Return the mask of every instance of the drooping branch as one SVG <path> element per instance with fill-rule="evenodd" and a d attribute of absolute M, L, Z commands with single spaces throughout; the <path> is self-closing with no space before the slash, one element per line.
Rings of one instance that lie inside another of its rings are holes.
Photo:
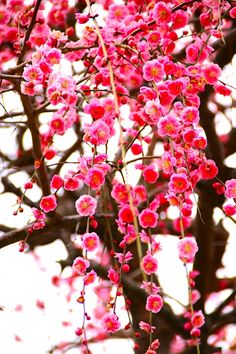
<path fill-rule="evenodd" d="M 37 15 L 41 4 L 42 0 L 37 0 L 35 5 L 31 21 L 25 35 L 23 45 L 21 50 L 21 54 L 19 56 L 18 60 L 17 65 L 20 65 L 25 54 L 27 47 L 27 42 L 29 39 L 36 22 Z"/>
<path fill-rule="evenodd" d="M 50 193 L 50 188 L 45 164 L 41 147 L 40 137 L 37 119 L 38 121 L 38 116 L 36 112 L 33 108 L 29 97 L 25 96 L 24 94 L 20 93 L 22 103 L 25 113 L 27 117 L 28 126 L 31 134 L 32 140 L 33 149 L 35 160 L 35 162 L 39 164 L 39 166 L 37 169 L 37 174 L 39 179 L 40 185 L 42 189 L 43 195 L 49 195 Z"/>

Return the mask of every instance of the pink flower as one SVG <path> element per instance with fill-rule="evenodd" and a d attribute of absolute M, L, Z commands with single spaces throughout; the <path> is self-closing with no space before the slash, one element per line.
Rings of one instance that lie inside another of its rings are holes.
<path fill-rule="evenodd" d="M 156 4 L 155 5 L 153 11 L 153 17 L 156 21 L 156 23 L 160 26 L 164 25 L 170 22 L 171 20 L 171 12 L 169 8 L 166 4 L 165 2 L 161 1 Z"/>
<path fill-rule="evenodd" d="M 74 261 L 72 267 L 73 269 L 78 275 L 83 276 L 85 274 L 86 270 L 90 265 L 90 262 L 88 260 L 81 257 L 77 257 Z"/>
<path fill-rule="evenodd" d="M 168 136 L 173 137 L 175 137 L 178 133 L 181 127 L 181 126 L 178 120 L 174 115 L 170 114 L 160 118 L 157 125 L 158 129 L 158 134 L 162 137 Z"/>
<path fill-rule="evenodd" d="M 137 213 L 137 211 L 135 208 L 134 212 L 129 205 L 124 205 L 120 210 L 118 215 L 120 220 L 124 223 L 132 223 L 134 219 L 134 217 Z"/>
<path fill-rule="evenodd" d="M 45 222 L 41 221 L 35 221 L 32 227 L 34 231 L 35 230 L 38 230 L 44 228 L 45 224 Z"/>
<path fill-rule="evenodd" d="M 54 48 L 50 49 L 50 50 L 47 55 L 47 60 L 51 65 L 58 64 L 60 63 L 61 55 L 61 51 L 59 49 Z"/>
<path fill-rule="evenodd" d="M 154 59 L 154 60 L 146 62 L 143 67 L 143 76 L 146 81 L 150 81 L 155 80 L 153 81 L 158 82 L 162 80 L 165 74 L 164 72 L 163 65 L 156 59 Z"/>
<path fill-rule="evenodd" d="M 92 118 L 95 120 L 97 120 L 103 117 L 105 113 L 105 110 L 103 106 L 101 105 L 99 100 L 97 99 L 92 99 L 90 103 L 84 107 L 86 108 L 84 109 L 85 113 L 91 114 Z"/>
<path fill-rule="evenodd" d="M 35 65 L 34 66 L 30 65 L 29 66 L 24 68 L 23 74 L 23 78 L 27 81 L 30 81 L 35 83 L 40 82 L 42 81 L 43 75 L 43 74 L 40 68 Z"/>
<path fill-rule="evenodd" d="M 83 247 L 88 251 L 93 251 L 98 247 L 99 243 L 99 239 L 98 235 L 94 232 L 90 233 L 85 233 L 83 236 Z"/>
<path fill-rule="evenodd" d="M 187 179 L 187 176 L 183 173 L 176 173 L 171 176 L 170 181 L 168 184 L 170 191 L 174 193 L 182 193 L 189 187 L 189 183 Z"/>
<path fill-rule="evenodd" d="M 156 328 L 155 326 L 150 326 L 150 324 L 146 322 L 142 321 L 140 321 L 139 324 L 140 329 L 148 333 L 153 333 Z"/>
<path fill-rule="evenodd" d="M 199 49 L 196 45 L 192 44 L 190 45 L 186 48 L 186 58 L 189 63 L 195 63 L 198 57 L 199 53 Z"/>
<path fill-rule="evenodd" d="M 149 227 L 153 228 L 157 226 L 158 216 L 158 214 L 152 210 L 148 208 L 146 209 L 145 209 L 140 213 L 138 218 L 139 220 L 140 225 L 144 228 L 148 228 Z"/>
<path fill-rule="evenodd" d="M 75 203 L 75 206 L 77 211 L 79 215 L 84 216 L 91 216 L 95 214 L 96 207 L 97 207 L 97 200 L 89 195 L 83 195 L 79 197 Z"/>
<path fill-rule="evenodd" d="M 151 282 L 143 281 L 141 287 L 143 289 L 149 294 L 158 294 L 156 293 L 160 292 L 160 287 L 159 287 L 153 282 Z"/>
<path fill-rule="evenodd" d="M 50 195 L 43 197 L 40 202 L 40 208 L 46 213 L 47 213 L 54 210 L 57 206 L 56 198 L 55 195 Z"/>
<path fill-rule="evenodd" d="M 209 84 L 213 85 L 217 83 L 218 79 L 221 74 L 221 69 L 218 64 L 210 63 L 204 70 L 203 68 L 203 73 L 206 80 L 208 84 Z"/>
<path fill-rule="evenodd" d="M 145 256 L 144 256 L 142 261 L 141 266 L 145 273 L 149 275 L 156 272 L 158 268 L 158 263 L 157 261 L 152 255 L 148 254 Z"/>
<path fill-rule="evenodd" d="M 54 84 L 55 85 L 50 86 L 47 91 L 47 95 L 48 99 L 52 105 L 56 105 L 62 102 L 63 102 L 62 93 L 59 89 L 59 87 Z"/>
<path fill-rule="evenodd" d="M 58 175 L 54 175 L 52 178 L 51 182 L 50 183 L 50 187 L 57 190 L 61 188 L 63 185 L 63 179 Z"/>
<path fill-rule="evenodd" d="M 73 177 L 71 177 L 65 178 L 64 187 L 64 189 L 70 191 L 74 191 L 78 189 L 80 184 L 79 179 L 75 176 Z"/>
<path fill-rule="evenodd" d="M 226 215 L 231 216 L 236 214 L 236 206 L 231 204 L 227 204 L 223 206 L 223 209 Z"/>
<path fill-rule="evenodd" d="M 120 183 L 116 183 L 113 187 L 111 194 L 111 195 L 118 203 L 125 204 L 128 202 L 129 198 L 128 191 L 130 188 L 130 186 Z"/>
<path fill-rule="evenodd" d="M 1 26 L 2 25 L 6 25 L 9 21 L 11 17 L 11 12 L 9 10 L 9 4 L 6 9 L 4 5 L 3 7 L 1 4 L 0 9 Z M 5 31 L 7 27 L 3 27 Z M 1 3 L 2 5 L 2 2 Z"/>
<path fill-rule="evenodd" d="M 46 216 L 42 211 L 38 209 L 33 207 L 32 210 L 34 216 L 37 221 L 44 221 L 46 220 Z"/>
<path fill-rule="evenodd" d="M 186 26 L 188 22 L 188 15 L 185 11 L 181 10 L 178 10 L 174 12 L 172 18 L 172 28 L 173 30 L 182 28 Z"/>
<path fill-rule="evenodd" d="M 61 118 L 62 117 L 54 116 L 49 123 L 51 129 L 53 133 L 56 133 L 61 135 L 65 133 L 66 128 L 65 121 Z"/>
<path fill-rule="evenodd" d="M 87 273 L 84 277 L 84 284 L 87 285 L 94 283 L 97 277 L 97 273 L 93 270 L 91 270 L 91 271 Z"/>
<path fill-rule="evenodd" d="M 177 80 L 168 82 L 168 92 L 173 96 L 179 96 L 182 92 L 185 87 L 186 89 L 186 81 L 182 78 L 178 79 Z M 182 109 L 182 105 L 178 100 L 175 105 L 175 110 L 178 106 L 179 103 L 180 105 L 180 107 L 178 108 Z"/>
<path fill-rule="evenodd" d="M 153 295 L 149 295 L 146 302 L 146 310 L 154 313 L 158 313 L 161 309 L 163 306 L 163 300 L 161 296 L 157 294 Z"/>
<path fill-rule="evenodd" d="M 228 198 L 236 198 L 236 179 L 229 179 L 231 180 L 227 180 L 225 184 L 225 196 Z"/>
<path fill-rule="evenodd" d="M 202 178 L 207 180 L 208 179 L 213 179 L 218 173 L 218 169 L 214 161 L 212 160 L 208 160 L 204 163 L 199 165 L 199 171 Z"/>
<path fill-rule="evenodd" d="M 45 226 L 46 216 L 42 211 L 36 208 L 32 208 L 32 211 L 35 218 L 36 219 L 32 227 L 34 231 L 35 230 L 41 229 Z"/>
<path fill-rule="evenodd" d="M 105 180 L 104 172 L 100 169 L 95 167 L 89 170 L 87 175 L 85 179 L 85 183 L 90 186 L 91 189 L 96 190 L 98 189 L 104 184 Z"/>
<path fill-rule="evenodd" d="M 160 105 L 159 100 L 154 100 L 156 101 L 151 100 L 149 101 L 147 101 L 145 106 L 144 109 L 145 114 L 146 112 L 147 117 L 144 115 L 143 119 L 150 125 L 156 125 L 159 119 L 163 114 L 163 107 Z"/>
<path fill-rule="evenodd" d="M 143 170 L 143 174 L 144 178 L 147 183 L 154 183 L 156 182 L 158 177 L 159 177 L 159 175 L 158 170 L 157 172 L 154 165 L 149 165 Z"/>
<path fill-rule="evenodd" d="M 153 30 L 155 31 L 150 31 L 147 36 L 146 38 L 147 38 L 148 43 L 149 43 L 153 46 L 154 46 L 160 43 L 161 39 L 161 36 L 159 31 L 157 31 Z"/>
<path fill-rule="evenodd" d="M 108 17 L 110 21 L 111 19 L 111 23 L 114 21 L 120 22 L 125 19 L 125 17 L 129 14 L 128 7 L 123 4 L 111 4 L 109 7 L 109 12 Z"/>
<path fill-rule="evenodd" d="M 98 145 L 105 145 L 110 137 L 110 129 L 108 125 L 101 119 L 100 119 L 96 121 L 87 129 L 86 130 L 86 134 L 88 134 L 84 137 L 85 141 L 87 139 L 89 140 L 91 144 Z"/>
<path fill-rule="evenodd" d="M 21 82 L 21 92 L 26 95 L 33 96 L 35 95 L 37 91 L 36 88 L 35 84 L 31 81 L 27 82 Z"/>
<path fill-rule="evenodd" d="M 122 253 L 117 253 L 116 251 L 115 256 L 115 258 L 117 258 L 120 264 L 126 263 L 130 261 L 133 257 L 132 253 L 129 250 L 125 255 Z"/>
<path fill-rule="evenodd" d="M 235 19 L 236 17 L 236 7 L 233 7 L 230 11 L 229 13 L 231 17 Z"/>
<path fill-rule="evenodd" d="M 219 84 L 214 87 L 214 88 L 217 93 L 222 95 L 225 96 L 230 96 L 232 92 L 233 91 L 224 85 Z M 235 9 L 236 11 L 236 8 Z"/>
<path fill-rule="evenodd" d="M 203 314 L 201 310 L 200 310 L 196 312 L 195 312 L 191 320 L 191 322 L 193 326 L 193 327 L 198 328 L 204 325 L 205 321 L 204 315 Z"/>
<path fill-rule="evenodd" d="M 137 186 L 135 186 L 134 189 L 135 201 L 136 199 L 137 203 L 139 203 L 146 200 L 147 196 L 146 190 L 144 186 L 143 185 Z"/>
<path fill-rule="evenodd" d="M 179 241 L 177 246 L 179 253 L 179 258 L 184 262 L 193 262 L 195 255 L 198 250 L 197 242 L 196 242 L 195 238 L 191 237 L 185 237 Z"/>
<path fill-rule="evenodd" d="M 182 112 L 181 115 L 181 119 L 182 119 L 184 124 L 187 125 L 196 124 L 198 123 L 200 118 L 199 116 L 199 112 L 197 108 L 195 107 L 185 107 Z"/>
<path fill-rule="evenodd" d="M 207 141 L 206 138 L 200 136 L 200 137 L 195 138 L 193 141 L 193 146 L 198 149 L 205 149 L 207 145 Z"/>
<path fill-rule="evenodd" d="M 79 24 L 83 24 L 87 22 L 89 19 L 90 18 L 88 14 L 82 13 L 77 13 L 75 14 L 76 20 L 77 20 Z"/>
<path fill-rule="evenodd" d="M 102 320 L 102 326 L 105 331 L 106 332 L 113 333 L 117 331 L 121 326 L 121 325 L 118 319 L 117 315 L 113 314 L 105 314 Z"/>
<path fill-rule="evenodd" d="M 118 285 L 119 283 L 119 278 L 120 278 L 118 273 L 112 268 L 110 268 L 108 272 L 108 277 L 113 284 Z"/>
<path fill-rule="evenodd" d="M 193 304 L 194 304 L 199 300 L 201 296 L 199 291 L 195 289 L 192 290 L 191 299 Z"/>
<path fill-rule="evenodd" d="M 160 169 L 162 169 L 163 173 L 166 174 L 170 175 L 173 171 L 173 166 L 177 165 L 176 164 L 176 159 L 174 157 L 173 158 L 169 152 L 163 152 L 165 153 L 161 156 L 161 160 L 159 161 Z"/>

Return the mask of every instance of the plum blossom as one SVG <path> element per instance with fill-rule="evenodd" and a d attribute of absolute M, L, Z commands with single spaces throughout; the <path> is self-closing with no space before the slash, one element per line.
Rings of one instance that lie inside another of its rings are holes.
<path fill-rule="evenodd" d="M 147 196 L 146 190 L 144 186 L 142 185 L 139 186 L 139 185 L 134 187 L 135 201 L 139 204 L 141 202 L 146 200 Z"/>
<path fill-rule="evenodd" d="M 54 189 L 59 190 L 63 185 L 63 179 L 58 175 L 54 175 L 52 178 L 51 182 L 50 183 L 50 187 Z"/>
<path fill-rule="evenodd" d="M 102 319 L 102 325 L 105 331 L 111 333 L 113 333 L 117 331 L 121 326 L 120 322 L 117 316 L 118 315 L 112 314 L 105 314 L 103 318 Z"/>
<path fill-rule="evenodd" d="M 39 83 L 41 83 L 43 76 L 43 74 L 40 68 L 36 65 L 30 65 L 26 67 L 25 66 L 23 73 L 23 77 L 26 81 L 30 81 L 34 83 L 34 84 Z"/>
<path fill-rule="evenodd" d="M 173 171 L 173 166 L 177 165 L 176 164 L 176 158 L 172 157 L 172 155 L 168 152 L 164 152 L 164 153 L 159 161 L 159 167 L 163 172 L 164 173 L 170 175 Z"/>
<path fill-rule="evenodd" d="M 187 25 L 189 16 L 188 15 L 185 11 L 182 10 L 178 10 L 174 12 L 172 18 L 172 28 L 173 30 L 182 28 L 186 26 Z"/>
<path fill-rule="evenodd" d="M 154 313 L 158 313 L 161 309 L 163 306 L 163 300 L 161 296 L 157 294 L 153 294 L 155 295 L 149 295 L 146 302 L 146 310 Z"/>
<path fill-rule="evenodd" d="M 172 17 L 171 12 L 171 11 L 167 5 L 164 1 L 161 1 L 156 4 L 155 5 L 153 11 L 153 17 L 156 21 L 156 23 L 160 26 L 162 26 L 170 22 Z"/>
<path fill-rule="evenodd" d="M 193 262 L 196 252 L 197 254 L 198 248 L 197 243 L 194 237 L 185 237 L 179 241 L 177 246 L 179 253 L 179 258 L 184 262 L 190 263 Z"/>
<path fill-rule="evenodd" d="M 161 116 L 163 115 L 164 111 L 163 107 L 160 104 L 159 100 L 150 100 L 148 101 L 147 101 L 145 106 L 144 109 L 145 114 L 146 112 L 147 118 L 144 114 L 144 118 L 147 123 L 151 125 L 155 125 L 158 121 Z"/>
<path fill-rule="evenodd" d="M 228 198 L 236 198 L 236 179 L 230 179 L 225 182 L 225 196 Z"/>
<path fill-rule="evenodd" d="M 137 211 L 135 208 L 134 210 L 128 205 L 124 205 L 120 210 L 118 215 L 120 220 L 124 223 L 132 223 L 134 219 L 134 217 L 137 213 Z"/>
<path fill-rule="evenodd" d="M 87 273 L 84 277 L 84 284 L 86 285 L 93 284 L 97 278 L 97 273 L 93 270 L 91 270 L 91 271 Z"/>
<path fill-rule="evenodd" d="M 89 195 L 83 195 L 79 197 L 75 203 L 75 206 L 77 211 L 79 215 L 84 216 L 91 216 L 95 214 L 96 206 L 97 208 L 97 203 L 96 199 Z"/>
<path fill-rule="evenodd" d="M 160 292 L 160 287 L 159 287 L 153 282 L 151 282 L 143 281 L 141 287 L 142 288 L 149 294 L 158 294 L 156 293 Z"/>
<path fill-rule="evenodd" d="M 214 161 L 209 159 L 206 162 L 199 165 L 199 171 L 202 178 L 207 180 L 209 179 L 213 179 L 218 173 L 218 169 Z"/>
<path fill-rule="evenodd" d="M 187 125 L 196 124 L 198 123 L 200 118 L 199 116 L 199 112 L 197 108 L 195 107 L 185 107 L 182 112 L 181 115 L 181 119 L 182 119 L 184 124 Z"/>
<path fill-rule="evenodd" d="M 158 82 L 162 80 L 163 78 L 165 73 L 164 72 L 163 65 L 156 59 L 155 59 L 151 61 L 147 61 L 143 67 L 143 76 L 146 81 L 152 81 Z"/>
<path fill-rule="evenodd" d="M 77 257 L 74 261 L 72 267 L 73 269 L 78 275 L 83 276 L 85 274 L 86 270 L 90 265 L 90 262 L 86 259 L 81 257 Z"/>
<path fill-rule="evenodd" d="M 101 119 L 97 120 L 89 127 L 85 129 L 86 135 L 84 136 L 84 140 L 87 141 L 87 140 L 90 141 L 91 144 L 98 145 L 98 146 L 101 145 L 106 144 L 108 140 L 110 137 L 110 129 L 108 125 Z"/>
<path fill-rule="evenodd" d="M 115 256 L 115 258 L 117 258 L 120 264 L 125 263 L 130 261 L 133 257 L 132 253 L 129 250 L 125 255 L 122 253 L 117 253 L 116 251 Z"/>
<path fill-rule="evenodd" d="M 113 187 L 111 194 L 111 195 L 118 203 L 122 204 L 126 204 L 128 202 L 129 198 L 128 190 L 132 188 L 131 187 L 127 185 L 120 183 L 116 183 Z"/>
<path fill-rule="evenodd" d="M 157 125 L 158 129 L 158 134 L 162 137 L 168 136 L 173 138 L 176 137 L 181 127 L 181 125 L 177 118 L 172 114 L 170 114 L 160 118 Z"/>
<path fill-rule="evenodd" d="M 46 213 L 47 213 L 56 209 L 57 206 L 56 197 L 55 195 L 50 195 L 43 197 L 40 202 L 40 208 Z"/>
<path fill-rule="evenodd" d="M 142 261 L 141 266 L 145 273 L 149 275 L 156 272 L 158 268 L 158 261 L 150 254 L 146 254 L 148 255 L 144 256 Z"/>
<path fill-rule="evenodd" d="M 158 218 L 158 214 L 152 210 L 148 208 L 146 209 L 145 209 L 140 213 L 138 218 L 139 220 L 140 225 L 144 228 L 148 228 L 149 227 L 153 228 L 157 226 Z"/>
<path fill-rule="evenodd" d="M 34 216 L 36 220 L 35 221 L 32 227 L 34 229 L 32 230 L 37 230 L 43 228 L 45 226 L 46 216 L 42 211 L 38 209 L 33 207 L 32 210 Z"/>
<path fill-rule="evenodd" d="M 193 289 L 191 295 L 191 299 L 193 304 L 194 304 L 199 300 L 201 296 L 199 291 L 195 289 Z"/>
<path fill-rule="evenodd" d="M 148 165 L 143 171 L 143 176 L 146 182 L 149 183 L 155 183 L 157 180 L 159 176 L 159 174 L 154 165 Z"/>
<path fill-rule="evenodd" d="M 92 190 L 96 190 L 98 189 L 104 184 L 105 180 L 104 172 L 99 168 L 94 167 L 94 168 L 89 169 L 88 173 L 85 179 L 85 183 L 90 186 L 90 187 Z"/>
<path fill-rule="evenodd" d="M 210 63 L 205 69 L 204 67 L 203 73 L 205 78 L 207 82 L 207 83 L 212 85 L 216 84 L 218 80 L 220 75 L 221 75 L 221 69 L 218 64 Z"/>
<path fill-rule="evenodd" d="M 223 211 L 224 211 L 226 215 L 231 216 L 232 216 L 236 214 L 236 206 L 231 204 L 227 204 L 223 205 Z"/>
<path fill-rule="evenodd" d="M 170 181 L 168 184 L 170 191 L 174 193 L 182 193 L 189 187 L 189 183 L 187 177 L 184 173 L 176 173 L 172 175 L 171 176 Z"/>
<path fill-rule="evenodd" d="M 198 328 L 203 326 L 205 322 L 205 319 L 203 314 L 201 310 L 200 310 L 196 312 L 192 315 L 191 322 L 193 326 L 194 327 Z"/>
<path fill-rule="evenodd" d="M 123 4 L 111 4 L 109 7 L 109 12 L 108 16 L 109 20 L 114 21 L 120 22 L 125 19 L 129 12 L 127 6 L 126 6 Z"/>
<path fill-rule="evenodd" d="M 49 125 L 53 133 L 56 133 L 62 135 L 65 133 L 66 127 L 65 122 L 62 118 L 57 116 L 53 116 L 50 122 L 49 121 Z"/>
<path fill-rule="evenodd" d="M 120 278 L 118 273 L 112 268 L 110 268 L 108 272 L 108 277 L 113 284 L 117 285 L 119 284 L 119 280 Z"/>
<path fill-rule="evenodd" d="M 140 329 L 148 333 L 153 333 L 156 328 L 155 326 L 150 326 L 150 324 L 146 322 L 142 321 L 140 321 L 139 324 Z"/>
<path fill-rule="evenodd" d="M 66 176 L 64 182 L 64 189 L 70 191 L 74 191 L 78 189 L 80 184 L 79 178 L 75 175 L 76 176 Z"/>
<path fill-rule="evenodd" d="M 83 236 L 83 240 L 82 244 L 84 248 L 88 251 L 93 251 L 98 248 L 99 243 L 99 239 L 98 235 L 94 232 L 90 233 L 85 233 Z"/>

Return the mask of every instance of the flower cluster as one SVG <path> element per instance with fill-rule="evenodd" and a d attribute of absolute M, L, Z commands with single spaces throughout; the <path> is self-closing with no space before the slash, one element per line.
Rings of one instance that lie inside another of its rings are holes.
<path fill-rule="evenodd" d="M 78 276 L 82 280 L 83 288 L 77 302 L 83 304 L 84 325 L 75 332 L 83 337 L 82 344 L 87 350 L 86 321 L 90 319 L 86 311 L 85 287 L 92 284 L 102 304 L 94 313 L 102 329 L 98 336 L 118 331 L 121 327 L 117 297 L 124 296 L 126 310 L 130 319 L 131 306 L 124 290 L 131 274 L 134 280 L 137 274 L 143 277 L 142 288 L 146 298 L 144 307 L 150 314 L 150 321 L 140 321 L 139 329 L 150 336 L 150 344 L 145 354 L 155 354 L 159 346 L 159 340 L 152 341 L 152 334 L 159 326 L 152 322 L 152 314 L 157 314 L 163 309 L 165 297 L 153 279 L 159 268 L 158 252 L 162 249 L 157 234 L 176 234 L 180 237 L 177 246 L 178 254 L 186 269 L 189 288 L 189 309 L 184 315 L 187 320 L 185 327 L 191 337 L 189 345 L 199 345 L 200 329 L 205 324 L 202 311 L 194 311 L 193 306 L 200 296 L 194 285 L 195 273 L 188 270 L 188 263 L 193 263 L 200 248 L 194 235 L 190 236 L 192 217 L 197 206 L 195 194 L 199 187 L 227 198 L 222 208 L 226 215 L 232 217 L 236 214 L 236 179 L 220 180 L 223 169 L 219 160 L 213 161 L 214 149 L 206 149 L 210 125 L 215 135 L 212 120 L 202 114 L 200 98 L 206 90 L 213 96 L 231 96 L 233 89 L 226 86 L 221 79 L 222 70 L 214 52 L 220 41 L 224 42 L 223 32 L 233 26 L 236 15 L 236 8 L 233 2 L 209 0 L 200 1 L 128 1 L 98 0 L 96 6 L 88 0 L 75 5 L 66 0 L 37 2 L 38 7 L 21 0 L 7 0 L 0 5 L 0 43 L 4 53 L 0 53 L 1 83 L 5 92 L 15 89 L 21 99 L 27 120 L 23 121 L 31 135 L 34 160 L 33 172 L 28 182 L 24 184 L 23 196 L 18 199 L 19 209 L 22 213 L 21 202 L 37 180 L 43 194 L 32 210 L 33 215 L 32 232 L 42 229 L 50 218 L 61 219 L 65 216 L 76 222 L 74 247 L 81 252 L 72 265 L 71 285 Z M 97 273 L 92 269 L 93 257 L 102 268 L 101 273 L 106 280 L 96 287 Z M 5 74 L 5 67 L 12 61 L 17 61 L 17 66 Z M 168 217 L 174 208 L 179 213 L 174 221 Z M 96 9 L 97 5 L 104 9 L 105 15 L 102 22 L 100 13 Z M 217 104 L 209 108 L 209 117 L 218 108 Z M 19 164 L 25 163 L 26 152 Z M 133 327 L 130 320 L 125 329 Z M 135 186 L 133 175 L 139 179 Z M 19 136 L 26 132 L 19 129 Z M 22 139 L 19 148 L 24 145 Z M 100 241 L 104 247 L 100 250 Z"/>

